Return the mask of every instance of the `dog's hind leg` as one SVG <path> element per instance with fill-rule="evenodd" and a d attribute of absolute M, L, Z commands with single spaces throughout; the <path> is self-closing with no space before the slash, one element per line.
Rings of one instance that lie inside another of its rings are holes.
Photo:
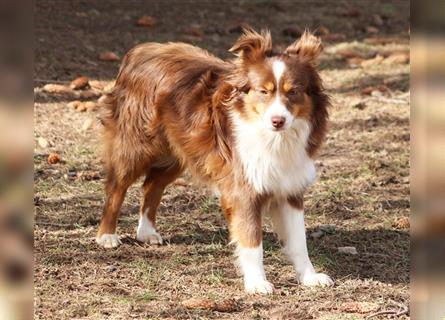
<path fill-rule="evenodd" d="M 101 221 L 96 239 L 98 244 L 106 248 L 111 248 L 116 247 L 121 243 L 116 232 L 118 216 L 128 188 L 133 184 L 143 171 L 146 163 L 150 163 L 148 159 L 139 160 L 143 157 L 138 157 L 138 153 L 134 152 L 130 154 L 128 153 L 120 153 L 116 152 L 113 154 L 109 153 L 107 168 L 106 193 L 106 198 Z"/>
<path fill-rule="evenodd" d="M 109 170 L 106 185 L 106 201 L 104 206 L 103 213 L 96 239 L 96 242 L 100 245 L 106 248 L 111 248 L 116 247 L 121 243 L 117 234 L 116 235 L 117 219 L 128 188 L 134 180 L 130 179 L 123 180 L 116 177 L 114 170 Z"/>
<path fill-rule="evenodd" d="M 162 239 L 155 229 L 156 217 L 156 213 L 160 203 L 163 192 L 167 185 L 174 181 L 183 171 L 183 167 L 178 163 L 174 163 L 172 166 L 164 168 L 151 168 L 147 174 L 143 187 L 143 194 L 144 192 L 143 200 L 141 205 L 140 214 L 136 237 L 138 241 L 153 244 L 162 244 Z"/>

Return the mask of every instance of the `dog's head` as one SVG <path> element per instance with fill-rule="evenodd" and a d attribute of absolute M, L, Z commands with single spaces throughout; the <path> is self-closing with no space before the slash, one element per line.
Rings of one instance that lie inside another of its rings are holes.
<path fill-rule="evenodd" d="M 269 31 L 258 33 L 251 29 L 247 29 L 230 50 L 238 56 L 235 62 L 237 66 L 236 73 L 230 81 L 233 86 L 239 91 L 242 103 L 236 105 L 236 110 L 240 117 L 245 121 L 275 132 L 282 132 L 291 128 L 297 119 L 307 120 L 312 124 L 312 128 L 319 126 L 319 122 L 327 117 L 326 106 L 328 102 L 327 96 L 323 94 L 323 89 L 317 69 L 317 59 L 322 50 L 321 40 L 307 31 L 295 42 L 282 52 L 276 54 L 272 50 L 272 43 Z"/>

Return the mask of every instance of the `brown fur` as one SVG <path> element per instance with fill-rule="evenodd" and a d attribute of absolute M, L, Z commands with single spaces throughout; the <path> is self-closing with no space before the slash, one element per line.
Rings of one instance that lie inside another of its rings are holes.
<path fill-rule="evenodd" d="M 105 132 L 105 159 L 108 175 L 106 186 L 107 198 L 98 235 L 115 232 L 118 214 L 127 189 L 139 176 L 146 175 L 141 215 L 149 207 L 148 217 L 154 225 L 156 213 L 164 188 L 186 168 L 196 177 L 217 187 L 222 195 L 222 207 L 229 222 L 232 238 L 242 246 L 253 247 L 261 243 L 261 208 L 271 195 L 258 194 L 247 183 L 234 148 L 234 140 L 229 112 L 235 109 L 249 117 L 254 117 L 261 105 L 256 97 L 251 104 L 243 102 L 247 95 L 257 96 L 256 88 L 264 84 L 266 90 L 285 90 L 287 95 L 298 84 L 299 91 L 286 102 L 293 112 L 308 119 L 312 124 L 308 153 L 313 156 L 324 138 L 326 127 L 328 98 L 325 94 L 313 61 L 320 51 L 319 44 L 306 34 L 284 53 L 273 56 L 271 38 L 268 32 L 257 33 L 247 29 L 231 50 L 239 55 L 234 61 L 223 61 L 201 49 L 184 43 L 150 43 L 137 46 L 125 56 L 113 91 L 106 99 L 101 118 Z M 271 61 L 277 57 L 285 60 L 293 77 L 288 76 L 283 83 L 274 85 L 270 75 Z M 291 204 L 298 203 L 294 198 L 288 198 Z"/>

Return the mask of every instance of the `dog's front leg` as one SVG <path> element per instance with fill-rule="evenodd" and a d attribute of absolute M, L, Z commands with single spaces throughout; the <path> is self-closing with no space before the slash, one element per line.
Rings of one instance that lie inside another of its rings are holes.
<path fill-rule="evenodd" d="M 273 292 L 273 285 L 267 281 L 263 265 L 263 252 L 262 241 L 255 247 L 251 247 L 243 245 L 238 242 L 237 251 L 237 257 L 240 268 L 243 274 L 245 290 L 249 293 L 256 293 L 269 294 Z"/>
<path fill-rule="evenodd" d="M 273 286 L 266 278 L 263 263 L 262 228 L 261 209 L 257 203 L 252 203 L 247 199 L 233 201 L 229 206 L 223 200 L 223 207 L 227 217 L 229 224 L 232 242 L 236 243 L 237 247 L 236 249 L 237 261 L 243 275 L 245 290 L 249 293 L 256 293 L 269 294 L 273 292 Z"/>
<path fill-rule="evenodd" d="M 300 283 L 304 285 L 311 286 L 321 285 L 322 286 L 329 286 L 334 283 L 329 276 L 324 273 L 316 273 L 308 255 L 306 240 L 302 197 L 291 197 L 288 200 L 276 205 L 271 208 L 270 216 L 271 216 L 275 231 L 277 232 L 280 239 L 283 240 L 285 245 L 284 250 L 295 269 Z"/>

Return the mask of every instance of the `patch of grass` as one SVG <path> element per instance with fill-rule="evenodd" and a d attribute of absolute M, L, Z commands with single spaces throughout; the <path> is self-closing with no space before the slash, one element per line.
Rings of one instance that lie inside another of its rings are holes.
<path fill-rule="evenodd" d="M 225 245 L 224 245 L 221 243 L 212 243 L 208 245 L 205 248 L 206 253 L 211 254 L 218 254 L 223 251 L 225 250 Z"/>
<path fill-rule="evenodd" d="M 141 280 L 148 283 L 152 283 L 152 282 L 154 278 L 153 276 L 155 272 L 155 268 L 152 266 L 148 264 L 148 262 L 144 259 L 139 259 L 135 261 L 130 263 L 131 267 L 137 270 L 141 273 Z"/>
<path fill-rule="evenodd" d="M 275 240 L 273 239 L 263 238 L 263 248 L 264 252 L 269 254 L 270 253 L 274 252 L 280 248 L 280 244 Z"/>
<path fill-rule="evenodd" d="M 177 266 L 182 265 L 186 265 L 191 262 L 191 259 L 186 256 L 182 253 L 176 253 L 172 256 L 171 261 L 172 263 Z"/>
<path fill-rule="evenodd" d="M 220 212 L 220 207 L 218 202 L 216 198 L 209 197 L 205 197 L 200 206 L 200 211 L 207 214 L 211 213 Z"/>
<path fill-rule="evenodd" d="M 137 296 L 136 296 L 135 300 L 139 302 L 149 302 L 155 300 L 156 300 L 156 296 L 153 292 L 149 291 L 147 291 L 143 293 Z"/>
<path fill-rule="evenodd" d="M 117 296 L 115 299 L 116 302 L 122 304 L 129 304 L 133 303 L 134 300 L 131 297 L 127 296 Z"/>
<path fill-rule="evenodd" d="M 334 260 L 328 255 L 327 254 L 318 252 L 318 250 L 315 250 L 313 246 L 311 247 L 309 246 L 308 250 L 313 264 L 316 269 L 320 271 L 327 272 L 325 271 L 331 269 L 336 266 Z"/>
<path fill-rule="evenodd" d="M 395 10 L 394 6 L 390 3 L 382 3 L 381 6 L 381 11 L 384 15 L 391 16 L 393 15 Z"/>
<path fill-rule="evenodd" d="M 219 269 L 216 269 L 212 268 L 211 272 L 205 278 L 208 283 L 214 285 L 218 285 L 224 282 L 225 277 L 223 271 Z"/>

